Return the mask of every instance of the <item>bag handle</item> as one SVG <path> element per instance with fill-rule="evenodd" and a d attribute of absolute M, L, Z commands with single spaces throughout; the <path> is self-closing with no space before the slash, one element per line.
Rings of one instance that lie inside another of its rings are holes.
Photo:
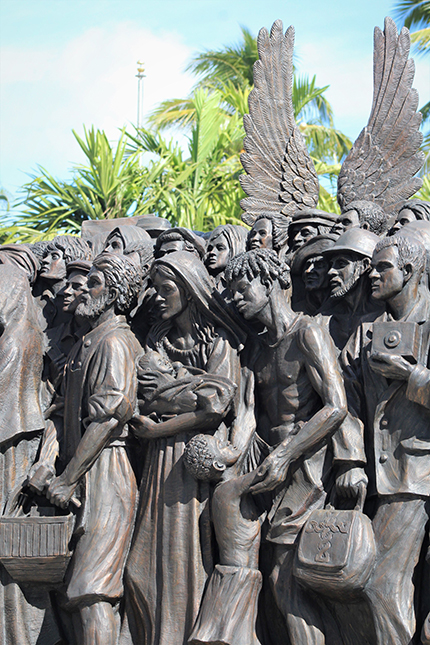
<path fill-rule="evenodd" d="M 366 498 L 367 488 L 366 484 L 363 482 L 359 482 L 358 486 L 357 484 L 358 491 L 355 505 L 353 510 L 356 511 L 363 512 L 365 502 Z M 326 506 L 327 509 L 332 510 L 336 510 L 335 505 L 335 501 L 338 497 L 334 485 L 329 496 L 329 501 Z"/>

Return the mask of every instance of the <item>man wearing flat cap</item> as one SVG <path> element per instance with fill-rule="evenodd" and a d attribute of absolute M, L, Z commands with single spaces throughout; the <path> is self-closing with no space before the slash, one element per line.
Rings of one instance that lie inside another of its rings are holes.
<path fill-rule="evenodd" d="M 289 228 L 289 251 L 290 257 L 294 253 L 307 242 L 318 235 L 324 235 L 330 232 L 336 220 L 337 215 L 320 210 L 310 208 L 298 212 L 293 215 Z"/>
<path fill-rule="evenodd" d="M 320 235 L 311 239 L 305 244 L 294 254 L 291 266 L 291 271 L 293 283 L 293 294 L 298 294 L 298 298 L 293 302 L 293 307 L 295 311 L 304 313 L 312 316 L 316 314 L 324 304 L 330 295 L 330 289 L 328 272 L 329 268 L 328 260 L 322 254 L 322 252 L 332 247 L 337 238 L 331 235 Z"/>

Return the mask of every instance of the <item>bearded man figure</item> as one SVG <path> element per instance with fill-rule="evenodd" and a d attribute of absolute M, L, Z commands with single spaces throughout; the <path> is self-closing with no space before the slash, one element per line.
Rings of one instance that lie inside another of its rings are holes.
<path fill-rule="evenodd" d="M 380 306 L 372 300 L 369 276 L 372 253 L 379 239 L 377 235 L 369 231 L 358 228 L 351 228 L 341 235 L 333 245 L 322 252 L 322 256 L 330 263 L 328 274 L 330 281 L 330 299 L 323 305 L 319 321 L 327 326 L 334 342 L 340 352 L 356 328 L 363 316 L 381 310 Z"/>
<path fill-rule="evenodd" d="M 114 645 L 118 642 L 119 626 L 118 603 L 123 594 L 123 573 L 134 522 L 137 486 L 127 453 L 128 439 L 128 421 L 132 417 L 136 403 L 137 381 L 135 371 L 135 360 L 142 351 L 140 345 L 130 330 L 124 314 L 135 305 L 142 282 L 141 268 L 122 255 L 102 254 L 95 259 L 75 314 L 89 322 L 91 329 L 73 348 L 66 364 L 63 383 L 64 403 L 64 429 L 56 471 L 62 473 L 48 482 L 46 495 L 51 502 L 65 509 L 79 487 L 83 488 L 83 510 L 80 522 L 82 533 L 78 541 L 66 576 L 65 609 L 80 617 L 76 641 L 85 645 L 95 644 Z"/>

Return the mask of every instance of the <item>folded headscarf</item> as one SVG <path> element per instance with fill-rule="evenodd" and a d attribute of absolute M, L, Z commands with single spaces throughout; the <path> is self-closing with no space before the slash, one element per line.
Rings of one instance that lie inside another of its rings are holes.
<path fill-rule="evenodd" d="M 153 264 L 153 268 L 160 266 L 166 266 L 175 274 L 178 284 L 192 299 L 199 311 L 216 327 L 223 327 L 229 334 L 238 350 L 242 349 L 246 339 L 245 333 L 234 320 L 226 308 L 223 300 L 219 293 L 214 289 L 213 284 L 204 264 L 194 255 L 185 251 L 176 251 L 156 260 Z"/>

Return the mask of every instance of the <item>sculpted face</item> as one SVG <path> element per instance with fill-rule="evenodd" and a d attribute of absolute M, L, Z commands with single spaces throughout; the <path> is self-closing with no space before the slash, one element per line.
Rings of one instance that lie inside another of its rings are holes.
<path fill-rule="evenodd" d="M 122 238 L 119 234 L 115 234 L 108 240 L 103 251 L 104 252 L 120 255 L 122 255 L 124 250 L 124 242 Z"/>
<path fill-rule="evenodd" d="M 82 292 L 80 297 L 80 301 L 75 310 L 76 315 L 91 320 L 97 319 L 105 310 L 108 305 L 111 301 L 109 290 L 105 282 L 105 278 L 103 272 L 93 267 L 88 274 L 86 284 L 81 287 Z"/>
<path fill-rule="evenodd" d="M 372 294 L 373 298 L 384 301 L 392 298 L 402 291 L 404 284 L 404 271 L 398 267 L 398 252 L 397 248 L 393 246 L 381 250 L 373 255 L 372 262 L 372 268 L 370 275 Z"/>
<path fill-rule="evenodd" d="M 262 218 L 256 222 L 249 233 L 248 242 L 249 249 L 252 250 L 262 248 L 273 249 L 273 225 L 271 219 Z"/>
<path fill-rule="evenodd" d="M 360 226 L 359 216 L 356 210 L 353 209 L 343 214 L 339 215 L 335 224 L 332 229 L 332 233 L 340 235 L 351 228 L 355 228 Z"/>
<path fill-rule="evenodd" d="M 355 285 L 363 273 L 363 260 L 359 258 L 353 253 L 344 252 L 333 256 L 331 260 L 331 266 L 328 272 L 331 292 L 331 296 L 335 298 L 340 298 L 346 295 Z"/>
<path fill-rule="evenodd" d="M 258 314 L 265 308 L 269 301 L 269 295 L 267 287 L 262 284 L 260 278 L 256 277 L 251 281 L 246 277 L 241 277 L 236 279 L 231 283 L 230 287 L 236 307 L 240 314 L 247 320 L 258 319 Z"/>
<path fill-rule="evenodd" d="M 293 252 L 298 250 L 300 248 L 309 240 L 318 235 L 318 228 L 310 224 L 306 224 L 301 226 L 295 225 L 292 230 L 291 236 L 290 247 Z"/>
<path fill-rule="evenodd" d="M 183 289 L 176 284 L 173 280 L 165 277 L 161 273 L 156 273 L 153 279 L 153 285 L 157 293 L 155 301 L 160 315 L 161 320 L 168 320 L 176 317 L 182 313 L 188 306 L 188 300 Z"/>
<path fill-rule="evenodd" d="M 230 253 L 227 241 L 224 235 L 220 235 L 209 243 L 204 262 L 210 274 L 217 273 L 225 268 L 229 259 Z"/>
<path fill-rule="evenodd" d="M 163 243 L 160 248 L 158 252 L 158 257 L 162 257 L 167 254 L 175 252 L 184 250 L 184 244 L 183 240 L 175 240 L 169 241 Z"/>
<path fill-rule="evenodd" d="M 87 290 L 85 289 L 87 282 L 87 274 L 77 271 L 72 271 L 69 276 L 66 284 L 63 288 L 60 293 L 63 297 L 63 311 L 71 314 L 75 313 L 77 307 L 81 301 L 80 296 Z"/>
<path fill-rule="evenodd" d="M 41 262 L 40 276 L 46 279 L 58 281 L 63 280 L 66 276 L 66 262 L 65 262 L 62 250 L 56 249 L 49 252 L 45 258 Z"/>
<path fill-rule="evenodd" d="M 393 235 L 399 231 L 402 227 L 416 220 L 416 216 L 414 212 L 407 208 L 403 208 L 398 214 L 395 223 L 390 230 L 388 234 L 389 236 Z"/>
<path fill-rule="evenodd" d="M 305 263 L 303 268 L 302 277 L 306 291 L 311 291 L 323 289 L 327 287 L 329 283 L 328 271 L 329 267 L 328 261 L 321 255 L 308 258 Z"/>

